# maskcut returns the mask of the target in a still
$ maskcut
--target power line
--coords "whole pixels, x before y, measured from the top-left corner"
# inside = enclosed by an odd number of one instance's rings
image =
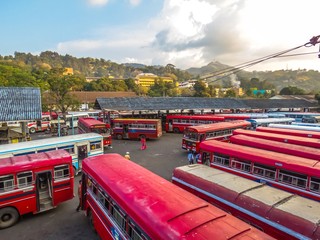
[[[320,39],[320,35],[312,37],[312,38],[306,43],[290,49],[282,51],[272,54],[253,60],[240,64],[220,70],[200,77],[200,79],[205,79],[218,76],[223,74],[225,75],[220,77],[220,78],[209,81],[207,81],[207,83],[214,82],[243,70],[257,64],[262,62],[273,58],[284,57],[295,56],[299,55],[312,54],[310,53],[304,53],[298,54],[284,55],[284,54],[298,49],[302,47],[309,47],[314,46],[320,42],[319,37]]]

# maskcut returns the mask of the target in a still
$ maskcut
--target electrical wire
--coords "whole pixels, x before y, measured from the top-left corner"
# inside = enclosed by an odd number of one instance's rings
[[[282,51],[272,54],[253,60],[240,64],[220,70],[217,71],[209,74],[203,75],[205,76],[200,77],[200,79],[205,79],[215,77],[223,74],[224,75],[219,78],[212,80],[206,82],[209,83],[217,81],[221,79],[229,76],[245,69],[255,65],[262,62],[273,58],[284,57],[295,56],[299,55],[312,54],[310,53],[302,53],[298,54],[284,55],[284,54],[298,49],[302,47],[309,47],[314,46],[320,42],[319,37],[320,39],[320,35],[312,37],[307,43],[306,43],[299,46]]]

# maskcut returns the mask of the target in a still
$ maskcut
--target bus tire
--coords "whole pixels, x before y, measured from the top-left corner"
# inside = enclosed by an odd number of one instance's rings
[[[118,140],[122,140],[123,138],[121,134],[117,134],[116,137]]]
[[[11,207],[8,207],[0,209],[0,229],[2,229],[7,228],[12,226],[18,221],[20,216],[18,212],[15,208]]]
[[[180,133],[180,132],[179,128],[174,128],[173,131],[175,133]]]
[[[32,126],[29,130],[29,132],[33,134],[34,133],[36,132],[36,129],[33,127]]]

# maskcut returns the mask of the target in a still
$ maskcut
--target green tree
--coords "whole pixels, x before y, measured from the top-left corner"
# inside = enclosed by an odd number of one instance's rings
[[[282,89],[281,89],[279,94],[282,95],[304,95],[305,93],[305,91],[304,90],[294,86],[288,86],[290,87],[285,87]]]
[[[228,89],[226,92],[225,97],[229,98],[228,97],[230,98],[233,97],[236,97],[236,93],[234,89]]]
[[[51,69],[47,74],[45,78],[48,83],[49,87],[49,96],[50,100],[49,101],[53,103],[58,110],[65,114],[69,108],[73,108],[80,105],[79,100],[75,96],[70,93],[73,90],[79,90],[79,86],[83,85],[83,79],[73,75],[63,75],[63,69]]]
[[[198,80],[194,85],[193,87],[195,92],[194,95],[194,97],[207,97],[209,96],[210,98],[210,94],[207,92],[207,88],[205,82],[201,80]]]

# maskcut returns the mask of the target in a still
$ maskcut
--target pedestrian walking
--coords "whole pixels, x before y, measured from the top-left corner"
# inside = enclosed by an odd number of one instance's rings
[[[131,159],[129,151],[128,153],[127,151],[124,157],[128,160],[130,160]]]
[[[194,155],[192,151],[189,151],[188,155],[188,159],[189,165],[193,164],[194,162]]]
[[[143,136],[141,136],[141,150],[145,150],[147,148],[146,143],[146,138]]]
[[[76,209],[77,212],[79,212],[82,204],[82,180],[79,180],[78,191],[79,204],[78,205]]]

